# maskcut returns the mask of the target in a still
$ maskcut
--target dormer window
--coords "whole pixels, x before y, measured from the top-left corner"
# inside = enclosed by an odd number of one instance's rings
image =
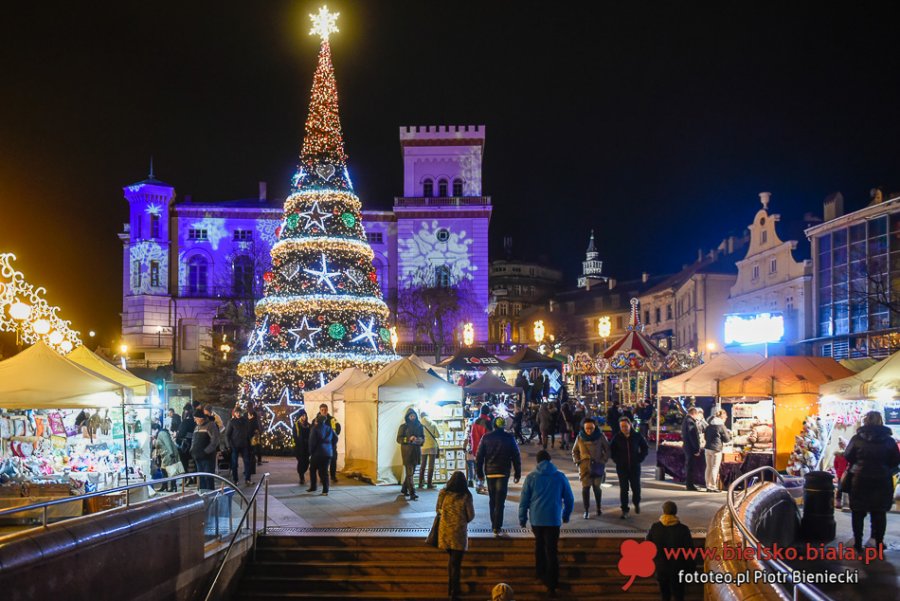
[[[463,195],[463,183],[461,179],[457,178],[453,180],[452,189],[452,193],[454,197],[459,197]]]
[[[434,193],[434,184],[432,178],[426,178],[423,183],[423,197],[433,197]]]
[[[767,230],[763,230],[761,233],[761,242],[762,244],[766,244],[767,242]]]
[[[448,181],[445,179],[440,179],[438,183],[438,197],[447,197],[448,193]]]

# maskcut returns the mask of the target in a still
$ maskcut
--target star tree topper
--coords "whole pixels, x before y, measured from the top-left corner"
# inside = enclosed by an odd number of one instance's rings
[[[312,25],[309,35],[317,35],[321,37],[323,41],[327,42],[330,34],[340,32],[336,25],[336,21],[340,13],[330,13],[324,4],[319,10],[318,14],[309,14]]]

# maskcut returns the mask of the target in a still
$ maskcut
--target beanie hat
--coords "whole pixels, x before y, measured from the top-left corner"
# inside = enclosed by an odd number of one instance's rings
[[[491,408],[487,405],[482,405],[480,409],[480,414],[483,415],[487,415],[491,413]]]
[[[506,420],[502,417],[497,417],[494,421],[494,426],[498,429],[504,429],[506,425]]]

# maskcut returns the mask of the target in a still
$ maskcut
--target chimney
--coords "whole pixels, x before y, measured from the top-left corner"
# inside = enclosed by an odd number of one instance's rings
[[[842,194],[838,191],[827,196],[823,204],[823,213],[824,221],[827,222],[842,216],[844,213],[844,200]]]
[[[642,272],[642,283],[647,283],[649,279],[650,275],[648,272]]]
[[[260,202],[265,202],[267,199],[267,182],[263,181],[259,181],[258,184],[259,193],[258,196]]]

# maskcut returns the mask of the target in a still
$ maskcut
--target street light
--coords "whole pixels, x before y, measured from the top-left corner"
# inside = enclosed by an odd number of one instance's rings
[[[127,363],[126,358],[127,356],[128,346],[124,343],[119,346],[120,353],[121,365],[122,369],[127,369]]]
[[[390,331],[390,339],[392,346],[393,352],[396,353],[397,345],[399,341],[399,337],[396,326],[392,326],[389,331]]]
[[[9,315],[15,320],[21,322],[27,319],[31,313],[31,307],[22,301],[16,300],[9,308]]]
[[[89,337],[93,338],[96,336],[96,332],[92,330],[88,332]]]
[[[611,318],[608,316],[603,316],[598,319],[598,332],[599,336],[605,340],[611,335]]]
[[[51,344],[55,346],[59,346],[63,342],[64,338],[63,334],[58,330],[54,330],[49,333],[48,340]]]
[[[543,341],[545,334],[545,328],[543,320],[538,320],[534,322],[533,331],[534,339],[537,345],[540,345]]]
[[[33,322],[32,327],[33,331],[37,334],[41,336],[46,335],[50,331],[51,327],[49,320],[42,318]]]
[[[470,347],[474,342],[474,325],[470,322],[466,322],[463,327],[463,342],[465,346]]]

